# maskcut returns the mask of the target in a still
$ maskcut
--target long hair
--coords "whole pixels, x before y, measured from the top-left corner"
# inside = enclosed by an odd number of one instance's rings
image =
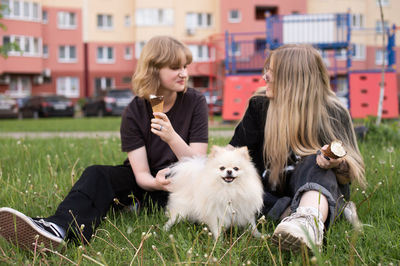
[[[265,68],[271,67],[273,81],[271,85],[273,94],[269,105],[264,133],[264,158],[267,166],[271,171],[270,182],[273,186],[285,184],[284,177],[281,173],[287,163],[288,155],[291,151],[300,156],[315,154],[322,146],[334,140],[341,140],[347,151],[346,161],[349,167],[349,176],[352,181],[356,181],[362,186],[366,185],[364,173],[364,164],[357,145],[350,115],[331,89],[328,72],[318,51],[309,45],[285,45],[271,52],[265,63]],[[343,119],[348,120],[349,129],[341,127]],[[273,66],[268,66],[272,60]]]
[[[139,97],[149,99],[150,94],[157,94],[157,91],[160,86],[159,70],[164,67],[178,68],[184,65],[189,65],[192,61],[192,54],[188,47],[174,38],[167,36],[157,36],[150,39],[143,48],[137,64],[137,68],[132,78],[132,87],[135,94]]]

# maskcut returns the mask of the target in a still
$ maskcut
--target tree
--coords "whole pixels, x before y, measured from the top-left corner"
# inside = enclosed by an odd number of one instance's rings
[[[19,51],[20,51],[19,45],[13,42],[8,42],[0,46],[0,56],[4,58],[7,58],[8,56],[8,52],[12,50]],[[0,19],[4,18],[3,17],[3,11],[10,9],[8,7],[8,6],[1,5],[0,8]],[[5,31],[7,30],[7,28],[4,24],[0,22],[0,28]]]

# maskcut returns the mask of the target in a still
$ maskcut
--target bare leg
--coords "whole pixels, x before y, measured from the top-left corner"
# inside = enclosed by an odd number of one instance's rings
[[[299,207],[312,207],[318,209],[321,216],[322,217],[318,217],[324,222],[325,222],[327,218],[329,209],[328,202],[325,196],[320,193],[321,192],[315,191],[306,191],[302,196],[299,205]]]

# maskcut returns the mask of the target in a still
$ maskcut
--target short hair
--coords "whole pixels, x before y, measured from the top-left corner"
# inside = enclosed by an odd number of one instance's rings
[[[157,36],[152,38],[147,42],[142,51],[137,63],[137,67],[132,79],[132,87],[134,92],[137,96],[148,100],[151,94],[157,94],[157,90],[160,86],[159,70],[164,67],[178,68],[184,65],[189,65],[192,61],[192,54],[188,47],[181,42],[174,38],[169,36]]]

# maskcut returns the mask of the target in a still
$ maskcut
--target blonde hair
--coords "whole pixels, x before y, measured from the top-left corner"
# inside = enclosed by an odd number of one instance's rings
[[[157,36],[150,39],[143,48],[143,49],[137,63],[137,68],[132,78],[132,87],[134,92],[137,96],[148,100],[151,94],[157,94],[157,91],[160,86],[159,70],[164,67],[178,68],[184,65],[189,65],[192,61],[192,55],[187,46],[174,38],[167,36]]]
[[[342,141],[347,151],[346,160],[349,167],[349,177],[351,181],[355,181],[362,186],[366,185],[364,170],[364,164],[358,148],[349,112],[341,103],[330,87],[329,74],[318,51],[309,45],[285,45],[271,52],[265,63],[265,68],[269,68],[269,62],[273,59],[271,68],[273,80],[272,87],[273,96],[270,100],[264,133],[264,160],[271,171],[270,180],[272,185],[285,184],[284,176],[280,173],[287,163],[288,155],[291,150],[297,155],[302,156],[314,154],[324,145],[334,140]],[[343,128],[343,120],[347,120],[349,128]]]

